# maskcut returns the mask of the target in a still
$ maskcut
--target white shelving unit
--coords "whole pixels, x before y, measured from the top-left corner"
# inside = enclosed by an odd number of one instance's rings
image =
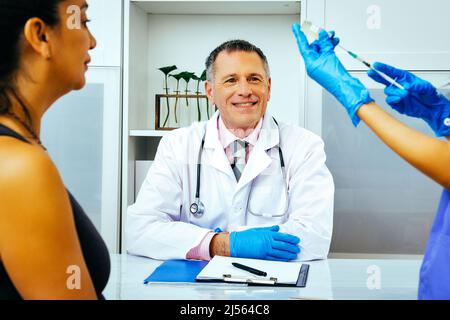
[[[204,62],[208,54],[217,46],[223,42],[232,39],[245,39],[260,47],[268,57],[272,79],[272,96],[268,110],[281,121],[302,124],[304,117],[301,86],[304,82],[305,75],[295,42],[291,32],[291,23],[300,21],[300,14],[303,4],[299,1],[159,1],[125,0],[124,14],[124,76],[122,190],[122,232],[125,228],[127,207],[135,201],[135,173],[136,161],[153,161],[160,139],[169,132],[154,130],[155,94],[162,94],[164,76],[157,68],[176,64],[179,70],[193,71],[199,74],[204,70]],[[173,82],[168,86],[174,88]],[[122,249],[126,248],[122,241]]]

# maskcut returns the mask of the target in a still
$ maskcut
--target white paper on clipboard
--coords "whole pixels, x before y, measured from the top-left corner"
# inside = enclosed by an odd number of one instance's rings
[[[223,279],[223,275],[230,275],[234,278],[246,278],[261,279],[276,278],[278,284],[288,284],[295,285],[297,282],[302,264],[301,262],[285,262],[251,259],[217,256],[215,256],[202,271],[197,276],[197,280],[208,280]],[[232,262],[236,262],[252,268],[266,272],[267,276],[264,277],[255,275],[244,270],[242,270],[232,266]]]

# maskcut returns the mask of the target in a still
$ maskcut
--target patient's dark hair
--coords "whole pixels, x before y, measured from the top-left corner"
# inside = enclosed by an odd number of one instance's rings
[[[30,18],[39,18],[45,22],[49,26],[55,26],[59,24],[58,6],[63,0],[0,0],[0,39],[1,43],[0,56],[0,114],[5,114],[10,112],[11,105],[10,94],[17,96],[16,89],[14,86],[14,78],[19,68],[21,53],[21,42],[25,25]],[[23,105],[23,110],[29,121],[29,113]]]
[[[268,77],[270,77],[270,71],[267,59],[261,49],[249,42],[244,40],[231,40],[223,43],[212,51],[206,60],[205,66],[207,73],[207,80],[212,81],[214,77],[214,64],[216,60],[218,55],[223,51],[229,53],[237,51],[254,52],[258,54],[262,61],[264,65],[265,70]]]

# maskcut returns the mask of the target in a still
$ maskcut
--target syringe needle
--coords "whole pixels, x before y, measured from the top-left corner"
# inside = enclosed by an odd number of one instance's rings
[[[365,66],[374,71],[384,79],[391,84],[403,90],[405,90],[405,88],[395,80],[391,78],[385,74],[375,69],[371,64],[360,57],[356,54],[344,48],[343,46],[339,45],[338,46],[346,52],[353,58],[359,61],[365,65]]]

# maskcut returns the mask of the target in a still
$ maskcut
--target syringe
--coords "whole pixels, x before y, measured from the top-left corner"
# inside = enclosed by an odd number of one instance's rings
[[[365,66],[374,71],[378,74],[389,83],[401,89],[405,90],[405,88],[394,79],[383,73],[377,70],[368,62],[356,54],[349,50],[348,50],[341,45],[336,45],[341,49],[347,53],[353,58],[359,61],[365,65]],[[304,21],[301,28],[304,32],[312,38],[317,39],[320,31],[325,29],[313,25],[310,21]],[[331,36],[331,33],[327,33]]]
[[[405,88],[394,79],[393,79],[382,72],[379,71],[373,67],[370,63],[363,59],[359,56],[351,51],[346,49],[343,46],[339,45],[337,46],[346,52],[352,57],[362,63],[370,69],[374,71],[384,79],[391,84],[397,87],[398,88],[405,90]]]

